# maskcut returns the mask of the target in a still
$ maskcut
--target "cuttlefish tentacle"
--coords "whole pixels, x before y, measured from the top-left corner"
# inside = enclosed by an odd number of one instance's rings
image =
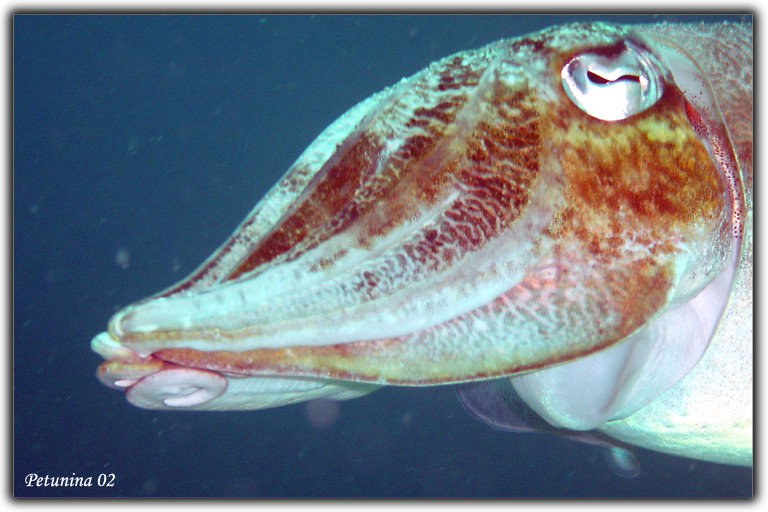
[[[220,249],[189,278],[163,292],[119,311],[110,321],[109,332],[95,337],[91,347],[105,358],[99,376],[111,386],[127,388],[136,405],[151,408],[245,409],[273,406],[323,396],[344,399],[364,394],[383,384],[420,385],[462,382],[532,372],[603,352],[629,367],[654,358],[671,317],[713,316],[712,331],[726,301],[699,309],[688,304],[704,290],[718,291],[731,285],[745,211],[739,163],[743,146],[731,151],[731,136],[712,95],[693,97],[699,84],[710,84],[694,64],[675,73],[670,62],[686,58],[673,45],[647,40],[633,28],[594,23],[558,27],[448,57],[354,107],[319,136]],[[619,404],[610,414],[587,418],[546,411],[549,398],[532,405],[543,417],[566,428],[588,428],[646,404],[655,391],[633,405]],[[598,103],[567,88],[584,86],[588,92],[611,86],[611,99],[640,90],[650,92],[616,112],[590,112]],[[685,375],[707,346],[707,336],[699,336],[677,376]],[[611,369],[609,381],[648,382],[648,373]],[[624,387],[609,400],[635,392]],[[650,387],[664,391],[671,381]],[[584,69],[597,62],[597,73]],[[568,74],[580,68],[578,80]]]
[[[473,96],[492,96],[496,70],[476,67],[490,65],[485,59],[472,66],[453,60],[438,74],[451,86],[425,107],[412,107],[426,101],[419,94],[430,87],[433,71],[415,82],[409,95],[394,103],[393,110],[409,112],[397,122],[407,126],[405,134],[390,135],[389,118],[397,115],[386,108],[374,118],[387,120],[358,130],[341,155],[332,157],[283,219],[256,246],[245,261],[230,274],[236,278],[225,287],[207,290],[206,294],[165,297],[128,312],[113,324],[131,338],[130,330],[140,330],[180,329],[193,318],[197,330],[210,319],[211,331],[199,333],[203,347],[223,330],[238,331],[226,340],[226,348],[243,349],[264,346],[318,345],[394,337],[431,327],[489,302],[516,281],[522,270],[515,262],[529,248],[532,230],[540,230],[554,208],[542,200],[530,205],[527,199],[529,184],[535,175],[537,134],[520,132],[515,140],[496,139],[479,164],[466,165],[466,144],[481,144],[485,134],[471,132],[478,125],[516,128],[520,122],[502,118],[506,113],[471,105]],[[514,240],[520,240],[499,264],[493,255]],[[509,172],[497,173],[494,166],[503,158],[492,154],[501,150]],[[513,222],[523,204],[528,206],[521,222]],[[453,75],[458,75],[467,83],[462,87]],[[520,116],[532,117],[529,106]],[[225,301],[227,314],[218,314]],[[152,340],[139,339],[142,348]]]

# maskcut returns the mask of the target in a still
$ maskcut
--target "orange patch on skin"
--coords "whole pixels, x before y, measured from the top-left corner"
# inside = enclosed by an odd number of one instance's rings
[[[567,210],[558,214],[547,232],[556,239],[575,235],[593,255],[612,259],[621,256],[616,251],[627,241],[643,243],[642,239],[632,237],[639,233],[654,233],[652,250],[670,253],[674,251],[674,236],[682,238],[696,221],[703,220],[716,225],[724,210],[725,188],[717,168],[706,148],[689,126],[681,93],[673,86],[668,86],[664,96],[655,107],[621,122],[609,123],[592,119],[571,105],[562,106],[554,116],[559,122],[550,137],[561,142],[552,150],[559,154],[562,167]]]

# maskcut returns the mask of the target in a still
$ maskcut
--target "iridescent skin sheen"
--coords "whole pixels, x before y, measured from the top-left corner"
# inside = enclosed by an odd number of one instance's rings
[[[343,399],[364,395],[382,385],[415,386],[456,383],[510,376],[534,409],[557,427],[587,430],[612,422],[606,431],[619,438],[617,421],[628,421],[695,366],[716,329],[734,280],[742,309],[749,303],[749,318],[726,311],[726,328],[750,330],[737,350],[751,352],[751,26],[728,25],[685,28],[698,45],[692,60],[683,50],[686,32],[664,26],[617,26],[595,23],[559,27],[450,56],[358,104],[319,136],[217,252],[190,277],[166,291],[121,310],[91,345],[105,360],[98,375],[106,385],[126,389],[130,402],[145,408],[225,410],[272,407],[319,397]],[[637,54],[663,88],[658,98],[625,119],[605,121],[576,106],[563,87],[560,70],[576,55],[624,63]],[[587,406],[566,404],[557,382],[585,380],[569,373],[539,372],[546,368],[562,369],[593,354],[619,354],[621,368],[633,367],[631,384],[621,369],[617,394],[634,400],[612,403],[609,414],[584,417]],[[728,59],[741,76],[728,75],[697,53],[721,31],[736,44],[705,55]],[[688,333],[678,328],[701,317],[703,326]],[[658,379],[653,365],[667,356]],[[603,386],[584,381],[584,390]],[[720,344],[728,353],[728,333]]]

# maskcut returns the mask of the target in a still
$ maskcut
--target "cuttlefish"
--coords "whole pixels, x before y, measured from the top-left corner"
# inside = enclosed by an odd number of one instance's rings
[[[129,403],[148,409],[242,410],[267,408],[319,398],[342,400],[362,396],[382,386],[426,386],[456,384],[465,407],[485,421],[515,429],[517,404],[528,406],[548,429],[563,433],[590,433],[622,443],[705,460],[742,465],[752,464],[752,24],[729,24],[621,26],[579,22],[449,56],[356,105],[323,131],[240,225],[228,241],[189,277],[165,291],[118,311],[90,346],[105,359],[97,373],[104,384],[125,391]]]

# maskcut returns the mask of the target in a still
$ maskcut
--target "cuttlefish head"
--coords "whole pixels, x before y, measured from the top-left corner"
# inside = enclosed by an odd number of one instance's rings
[[[254,409],[325,396],[339,399],[362,395],[381,385],[433,385],[489,379],[562,366],[630,339],[658,338],[660,318],[687,305],[730,267],[738,218],[731,154],[711,91],[694,64],[675,46],[645,40],[630,28],[595,23],[555,28],[448,57],[354,107],[322,133],[225,243],[199,270],[173,288],[119,311],[91,346],[105,358],[98,375],[109,386],[126,389],[131,403],[148,408]],[[706,338],[690,349],[682,342],[687,372],[706,346]],[[623,351],[644,354],[645,359],[661,359],[650,347]]]

